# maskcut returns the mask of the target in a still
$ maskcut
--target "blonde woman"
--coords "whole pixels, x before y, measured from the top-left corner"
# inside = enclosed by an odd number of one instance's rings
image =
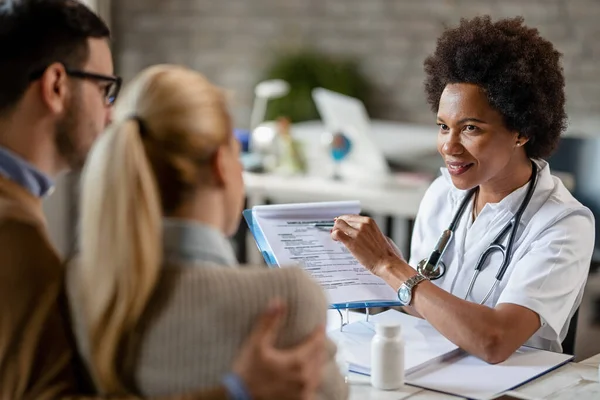
[[[279,297],[287,304],[288,316],[278,342],[281,349],[295,345],[311,334],[326,318],[326,300],[320,287],[299,269],[236,268],[236,259],[227,238],[234,233],[239,224],[244,194],[238,144],[234,137],[223,94],[198,73],[181,67],[164,65],[146,69],[125,89],[115,109],[114,125],[96,142],[83,172],[81,203],[81,255],[69,274],[69,290],[79,346],[99,391],[107,395],[137,394],[152,397],[217,386],[231,367],[255,320],[267,306],[270,298]],[[342,399],[347,397],[347,387],[335,364],[335,346],[328,341],[325,364],[318,399]]]

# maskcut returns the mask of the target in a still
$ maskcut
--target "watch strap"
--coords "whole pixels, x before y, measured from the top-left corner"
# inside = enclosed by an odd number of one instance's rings
[[[416,286],[423,281],[428,280],[425,276],[422,275],[417,273],[417,274],[408,279],[404,284],[411,290]]]

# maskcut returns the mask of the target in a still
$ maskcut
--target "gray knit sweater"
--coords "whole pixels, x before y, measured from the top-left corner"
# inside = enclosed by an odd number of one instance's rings
[[[139,394],[145,397],[184,393],[197,389],[216,386],[230,369],[241,346],[270,299],[277,295],[286,301],[289,313],[280,342],[282,348],[298,343],[315,329],[318,324],[325,324],[327,304],[323,291],[305,272],[297,268],[270,269],[245,267],[235,268],[235,258],[227,240],[217,232],[205,226],[183,221],[165,220],[165,264],[158,284],[139,327],[139,348],[135,351],[133,367],[122,374],[134,383]],[[335,363],[335,344],[327,342],[327,362],[318,399],[347,399],[348,388]],[[78,306],[85,300],[82,296],[94,294],[77,291],[76,266],[69,272],[68,289],[78,344],[84,359],[88,360],[88,346],[82,311]]]

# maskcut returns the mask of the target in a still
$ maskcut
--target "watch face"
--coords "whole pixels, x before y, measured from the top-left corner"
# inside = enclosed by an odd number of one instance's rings
[[[410,303],[411,297],[411,290],[407,287],[403,285],[403,286],[400,287],[398,291],[398,295],[400,302],[404,304],[404,305],[408,305]]]

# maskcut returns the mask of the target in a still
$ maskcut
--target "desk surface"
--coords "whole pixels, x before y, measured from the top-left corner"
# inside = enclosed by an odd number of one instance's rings
[[[309,202],[359,200],[364,211],[369,211],[377,214],[405,218],[412,218],[416,217],[419,205],[431,181],[418,181],[410,182],[406,180],[387,185],[368,185],[339,181],[313,176],[286,176],[274,174],[263,174],[244,172],[244,181],[247,195],[252,205],[263,204],[266,198],[278,203],[291,202]]]
[[[513,393],[534,399],[561,400],[575,399],[580,400],[600,400],[599,366],[600,362],[600,354],[578,363],[569,363],[517,389]],[[408,398],[418,400],[434,400],[457,399],[458,397],[438,393],[406,385],[402,389],[395,391],[382,391],[372,388],[368,377],[350,373],[350,400],[400,400]],[[328,329],[334,329],[339,326],[340,318],[337,311],[329,310]],[[348,312],[350,323],[363,318],[365,316],[355,312]],[[345,318],[346,313],[342,312]]]
[[[415,219],[420,203],[427,189],[431,183],[431,179],[406,176],[398,176],[383,184],[376,183],[370,184],[339,181],[317,176],[290,176],[244,172],[243,176],[246,191],[250,202],[249,206],[264,204],[265,199],[269,199],[275,203],[290,203],[332,201],[359,200],[364,211],[376,214],[402,218]],[[562,173],[561,177],[569,188],[573,186],[568,177]]]

